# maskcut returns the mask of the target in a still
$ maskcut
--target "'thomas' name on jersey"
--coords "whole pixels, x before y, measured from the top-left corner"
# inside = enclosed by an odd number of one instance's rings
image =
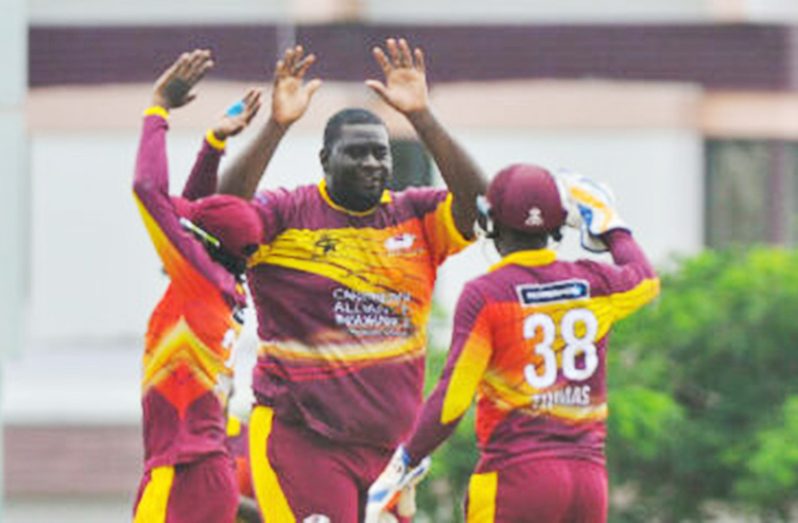
[[[425,405],[414,433],[406,447],[413,458],[426,456],[451,432],[477,395],[477,437],[482,455],[480,470],[491,470],[509,461],[533,458],[572,458],[589,460],[603,464],[607,411],[606,356],[609,332],[613,324],[653,299],[659,292],[659,282],[645,257],[628,232],[618,231],[611,234],[608,240],[616,266],[584,260],[575,262],[557,261],[555,252],[548,250],[516,252],[506,257],[488,273],[468,283],[459,300],[455,317],[452,345],[441,381]]]

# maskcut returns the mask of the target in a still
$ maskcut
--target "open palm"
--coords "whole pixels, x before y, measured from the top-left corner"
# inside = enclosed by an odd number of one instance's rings
[[[313,54],[304,55],[304,50],[300,45],[286,50],[282,59],[278,61],[276,66],[272,96],[272,118],[279,124],[285,126],[290,125],[305,113],[313,96],[321,85],[321,80],[315,79],[305,83],[304,78],[306,73],[316,58]]]
[[[231,106],[214,127],[213,131],[216,137],[222,140],[240,133],[251,121],[257,113],[261,106],[261,90],[253,88],[247,91],[242,99]]]
[[[425,65],[423,52],[417,47],[412,53],[406,39],[386,39],[387,54],[382,48],[374,47],[373,56],[382,69],[385,77],[385,83],[375,80],[367,80],[366,84],[371,88],[387,103],[404,114],[408,114],[425,109],[428,105],[428,89],[426,79]]]
[[[194,87],[214,64],[209,50],[197,49],[190,52],[184,53],[156,80],[153,88],[152,105],[160,106],[168,110],[186,105],[196,98],[196,93],[192,91]]]

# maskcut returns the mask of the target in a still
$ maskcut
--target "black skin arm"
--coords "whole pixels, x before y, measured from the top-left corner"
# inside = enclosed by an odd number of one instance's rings
[[[385,77],[385,83],[375,80],[367,80],[366,84],[372,89],[389,105],[405,116],[431,154],[453,198],[452,212],[456,227],[465,238],[473,238],[473,225],[477,217],[476,197],[486,191],[487,180],[483,172],[470,156],[439,122],[430,109],[423,51],[416,47],[412,52],[406,40],[388,38],[386,44],[387,52],[376,46],[372,52],[375,59],[382,69]]]
[[[265,125],[261,127],[253,140],[247,144],[241,154],[234,158],[223,172],[218,189],[218,193],[235,195],[245,199],[252,198],[269,164],[283,137],[292,124],[305,113],[313,96],[322,84],[320,79],[304,82],[305,75],[316,59],[314,54],[306,54],[301,46],[296,46],[285,51],[284,56],[276,63],[271,102],[271,114]]]
[[[408,118],[422,141],[430,152],[448,189],[452,194],[452,213],[456,227],[463,236],[470,239],[474,236],[474,224],[477,218],[476,197],[486,192],[487,182],[485,175],[461,145],[451,136],[430,111],[426,111],[410,114]]]

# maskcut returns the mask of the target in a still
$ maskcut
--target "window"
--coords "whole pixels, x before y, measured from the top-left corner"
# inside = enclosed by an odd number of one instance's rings
[[[393,176],[387,186],[392,190],[399,191],[411,186],[430,186],[432,182],[431,160],[423,145],[419,142],[414,140],[391,140],[391,150],[393,161]]]
[[[711,140],[706,143],[706,238],[708,247],[723,247],[734,244],[770,243],[785,245],[798,245],[798,143],[779,141],[727,140]]]

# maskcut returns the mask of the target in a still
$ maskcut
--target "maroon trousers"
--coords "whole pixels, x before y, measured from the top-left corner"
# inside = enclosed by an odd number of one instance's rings
[[[169,467],[160,467],[146,472],[140,483],[135,508],[134,522],[161,523],[234,523],[238,504],[238,490],[232,462],[228,455],[218,454],[189,464],[180,464]]]
[[[393,451],[358,445],[345,445],[334,442],[300,426],[285,423],[270,414],[268,408],[260,406],[255,409],[250,423],[250,443],[253,480],[259,505],[266,523],[279,523],[286,520],[340,523],[358,523],[364,519],[368,489],[390,460]],[[266,455],[257,455],[258,438],[266,438]]]
[[[466,500],[466,523],[603,523],[607,522],[608,492],[606,469],[601,465],[588,461],[572,459],[534,459],[510,465],[495,471],[486,471],[472,475]]]

